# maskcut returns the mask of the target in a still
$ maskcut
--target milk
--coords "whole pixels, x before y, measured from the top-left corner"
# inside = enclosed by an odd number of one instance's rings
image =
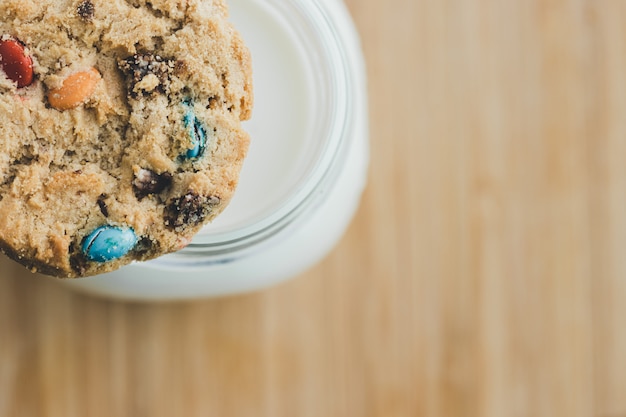
[[[311,117],[312,83],[310,69],[307,65],[309,59],[299,47],[285,19],[263,5],[263,0],[231,0],[229,6],[231,20],[244,39],[250,50],[252,57],[254,88],[254,107],[252,119],[244,124],[244,128],[251,134],[251,143],[234,197],[225,211],[206,227],[202,234],[218,233],[244,226],[269,213],[290,193],[310,168],[308,161],[314,160],[317,152]]]

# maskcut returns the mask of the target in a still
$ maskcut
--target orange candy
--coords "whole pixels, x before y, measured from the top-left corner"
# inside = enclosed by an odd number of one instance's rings
[[[51,106],[59,110],[66,110],[74,108],[86,102],[94,93],[98,84],[101,79],[100,73],[94,68],[90,68],[89,70],[75,73],[65,79],[61,87],[50,91],[48,95],[48,100]]]
[[[18,41],[11,39],[0,41],[0,66],[9,79],[17,83],[18,88],[29,86],[33,81],[34,76],[33,67],[33,62],[31,57],[26,55],[24,46]]]

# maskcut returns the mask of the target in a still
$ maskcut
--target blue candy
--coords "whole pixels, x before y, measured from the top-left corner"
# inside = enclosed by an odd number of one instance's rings
[[[133,229],[129,227],[121,227],[106,225],[97,228],[83,241],[82,250],[87,259],[93,261],[102,263],[114,260],[122,257],[135,247],[138,239]]]
[[[184,159],[196,159],[200,157],[204,154],[206,147],[206,132],[205,128],[201,122],[196,116],[189,103],[184,103],[187,108],[183,119],[184,125],[190,135],[193,146],[185,154],[180,156]]]

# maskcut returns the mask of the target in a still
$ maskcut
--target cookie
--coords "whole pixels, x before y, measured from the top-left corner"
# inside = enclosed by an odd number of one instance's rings
[[[134,260],[147,260],[183,248],[201,228],[222,212],[232,197],[249,144],[249,137],[240,123],[249,118],[253,107],[250,54],[236,31],[228,21],[227,6],[220,0],[4,0],[0,1],[0,231],[0,247],[4,253],[33,270],[59,277],[81,277],[111,271]]]

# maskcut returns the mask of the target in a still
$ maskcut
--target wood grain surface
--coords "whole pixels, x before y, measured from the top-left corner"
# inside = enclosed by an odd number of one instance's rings
[[[0,416],[231,417],[357,416],[626,417],[626,31],[626,2],[617,0],[347,0],[361,34],[369,72],[372,156],[370,178],[360,211],[337,249],[321,264],[294,280],[263,292],[224,299],[165,305],[124,304],[77,295],[51,280],[31,275],[7,260],[0,260]]]

